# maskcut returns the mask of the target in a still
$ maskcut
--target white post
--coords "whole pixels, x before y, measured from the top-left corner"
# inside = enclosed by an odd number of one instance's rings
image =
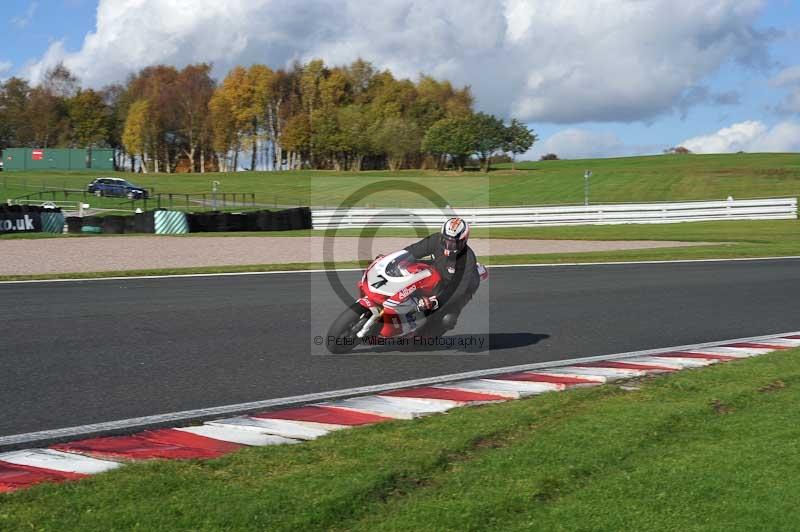
[[[589,203],[589,179],[593,173],[588,169],[584,173],[584,205],[588,207]]]

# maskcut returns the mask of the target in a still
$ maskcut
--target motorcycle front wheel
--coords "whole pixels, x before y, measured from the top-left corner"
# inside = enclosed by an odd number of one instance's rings
[[[325,340],[325,344],[329,352],[333,354],[342,354],[350,352],[360,341],[355,335],[363,326],[369,318],[370,312],[357,302],[355,302],[346,308],[332,324],[329,329]]]

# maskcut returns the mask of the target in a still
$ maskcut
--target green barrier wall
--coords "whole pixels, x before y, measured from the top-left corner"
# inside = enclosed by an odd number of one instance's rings
[[[114,151],[110,149],[60,149],[10,148],[3,151],[2,156],[5,171],[17,170],[79,170],[88,168],[99,170],[114,170]]]

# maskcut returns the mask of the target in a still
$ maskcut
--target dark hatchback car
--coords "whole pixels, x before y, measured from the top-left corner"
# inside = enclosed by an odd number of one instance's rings
[[[97,178],[89,184],[87,190],[96,196],[105,196],[126,197],[130,199],[148,199],[148,191],[144,188],[133,184],[121,178],[107,177],[109,178]]]

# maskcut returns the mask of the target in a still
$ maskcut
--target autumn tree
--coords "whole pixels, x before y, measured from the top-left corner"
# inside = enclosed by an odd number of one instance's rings
[[[67,136],[67,126],[65,102],[43,87],[37,86],[30,91],[27,99],[24,119],[30,131],[29,141],[32,147],[41,148],[57,147]]]
[[[154,144],[152,137],[155,129],[149,119],[151,115],[150,103],[145,99],[141,99],[134,102],[130,107],[126,121],[122,137],[122,141],[125,148],[131,155],[140,157],[140,167],[143,172],[147,173],[148,150],[153,148]]]
[[[148,114],[146,118],[150,132],[147,139],[150,144],[147,148],[148,160],[155,172],[163,171],[170,172],[180,149],[179,140],[175,135],[176,128],[176,116],[174,111],[176,107],[175,93],[172,89],[178,76],[178,70],[172,66],[162,65],[155,65],[144,68],[128,82],[128,91],[132,101],[144,99],[149,103],[146,107]]]
[[[283,130],[282,139],[282,147],[288,151],[287,161],[289,169],[293,170],[302,168],[304,159],[306,161],[309,154],[311,143],[311,130],[310,121],[308,115],[304,113],[300,113],[292,116],[287,122]]]
[[[85,147],[106,145],[109,132],[109,110],[100,94],[91,89],[78,91],[73,97],[68,100],[67,106],[70,124],[71,145],[78,147]]]
[[[318,58],[302,64],[297,62],[288,69],[273,69],[263,64],[233,67],[218,84],[211,76],[210,64],[190,64],[179,69],[168,65],[151,65],[130,76],[125,83],[98,89],[81,89],[78,79],[61,63],[46,72],[40,85],[32,87],[15,77],[0,84],[0,147],[108,146],[115,149],[118,166],[137,165],[143,171],[205,171],[208,160],[214,168],[232,171],[242,168],[329,168],[349,170],[416,167],[431,153],[440,168],[449,163],[461,171],[470,155],[477,154],[488,171],[492,155],[502,150],[515,154],[527,151],[536,136],[516,120],[506,127],[494,116],[474,113],[470,87],[455,87],[451,82],[423,74],[417,81],[395,77],[388,69],[381,70],[362,58],[343,66],[328,66]]]
[[[476,151],[475,135],[473,131],[473,124],[469,117],[445,118],[438,121],[429,128],[424,138],[422,145],[423,150],[437,157],[437,167],[442,168],[449,159],[458,171],[462,171],[469,156]]]
[[[420,152],[422,136],[421,130],[417,124],[407,119],[396,117],[389,117],[372,130],[373,142],[376,150],[386,154],[389,170],[396,171],[402,169],[416,155]]]
[[[180,136],[182,141],[181,150],[188,159],[190,172],[194,172],[197,168],[196,161],[196,153],[203,152],[204,144],[208,137],[208,122],[207,118],[210,100],[214,90],[214,82],[210,76],[211,66],[207,64],[187,65],[179,72],[171,89],[172,93],[171,99],[175,104],[175,119],[176,131]],[[204,152],[201,157],[201,162],[204,166]]]
[[[53,67],[45,71],[41,87],[56,98],[60,98],[65,100],[71,98],[76,95],[80,87],[79,81],[61,61]]]
[[[32,132],[26,116],[27,104],[31,88],[26,80],[17,77],[13,77],[0,84],[0,151],[9,147],[31,145]]]

